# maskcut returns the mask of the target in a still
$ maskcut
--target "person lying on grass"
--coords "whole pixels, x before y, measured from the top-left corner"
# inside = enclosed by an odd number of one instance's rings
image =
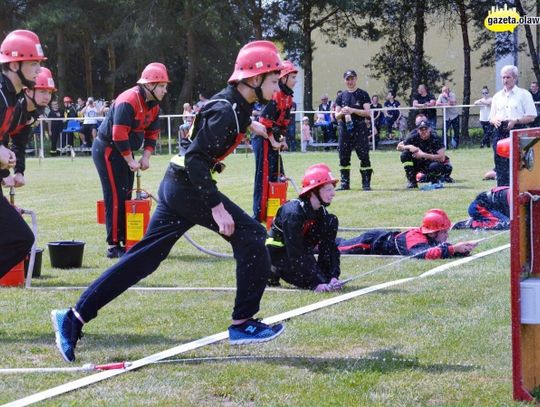
[[[391,255],[413,256],[420,259],[431,260],[462,256],[467,256],[477,245],[478,241],[470,241],[453,244],[447,242],[449,231],[451,227],[451,223],[446,213],[440,209],[430,209],[425,213],[421,227],[411,229],[404,231],[392,231],[376,229],[371,230],[351,239],[337,238],[337,246],[340,254],[358,254]]]

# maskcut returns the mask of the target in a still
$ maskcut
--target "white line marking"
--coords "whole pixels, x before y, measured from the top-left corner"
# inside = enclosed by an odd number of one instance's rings
[[[141,287],[134,286],[127,289],[133,291],[202,291],[237,291],[236,287]],[[66,286],[62,287],[54,286],[42,286],[38,287],[34,286],[29,289],[36,290],[66,291],[73,290],[84,290],[88,288],[83,286]],[[264,291],[277,292],[293,292],[306,291],[301,289],[292,288],[267,287]]]
[[[105,371],[82,378],[14,401],[4,405],[4,407],[25,406],[57,396],[71,391],[121,374],[167,358],[224,340],[228,337],[228,332],[224,331],[207,337],[171,348],[135,361],[129,367],[122,369]],[[368,293],[422,278],[428,277],[441,272],[509,248],[511,244],[507,244],[439,266],[418,276],[401,279],[379,284],[334,297],[312,304],[266,318],[262,321],[269,324],[279,322],[357,297]]]

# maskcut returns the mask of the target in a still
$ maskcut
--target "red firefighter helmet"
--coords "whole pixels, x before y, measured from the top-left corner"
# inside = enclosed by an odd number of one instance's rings
[[[280,79],[291,73],[298,73],[298,69],[291,61],[285,60],[283,62],[283,66],[280,72]]]
[[[36,78],[35,83],[34,89],[42,89],[49,90],[52,92],[56,91],[54,80],[51,72],[48,68],[42,67],[41,68],[40,72]]]
[[[15,30],[8,34],[0,46],[0,63],[5,63],[23,61],[42,61],[47,59],[44,55],[38,36],[34,32],[27,30]]]
[[[329,167],[325,163],[320,163],[311,166],[307,168],[303,177],[302,182],[302,189],[299,195],[303,196],[312,190],[328,183],[332,183],[335,187],[339,179],[334,178]]]
[[[422,221],[421,231],[425,234],[428,233],[432,233],[444,230],[448,230],[451,226],[451,222],[446,213],[441,209],[431,209],[426,212]]]
[[[505,158],[509,158],[510,156],[511,141],[509,137],[505,138],[498,141],[496,147],[496,151],[498,155]]]
[[[63,102],[66,103],[70,103],[74,102],[72,100],[69,96],[65,96],[63,99]]]
[[[139,84],[170,82],[168,75],[167,70],[164,64],[156,62],[154,62],[147,65],[142,72],[140,79],[136,82]]]
[[[275,71],[280,71],[283,67],[277,48],[271,41],[253,41],[241,48],[236,59],[234,70],[227,83],[234,83],[252,77]]]

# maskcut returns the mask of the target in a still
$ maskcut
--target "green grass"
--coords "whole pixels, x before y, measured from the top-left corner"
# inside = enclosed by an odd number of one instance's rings
[[[431,277],[386,289],[288,321],[285,333],[277,340],[260,346],[230,347],[226,342],[206,347],[179,357],[236,356],[260,356],[260,360],[246,360],[152,365],[47,401],[43,405],[270,406],[318,406],[519,405],[512,401],[509,296],[509,251],[504,251]],[[85,327],[85,338],[78,344],[76,365],[133,360],[221,331],[227,328],[235,293],[227,292],[127,292],[101,311],[99,317]],[[114,262],[105,258],[104,227],[95,222],[95,202],[101,195],[98,178],[90,157],[75,158],[28,159],[27,186],[18,191],[16,203],[37,213],[40,247],[59,239],[78,239],[86,241],[83,268],[75,270],[51,269],[47,249],[43,256],[42,278],[34,281],[34,287],[87,286]],[[390,151],[372,153],[374,171],[372,193],[361,192],[357,159],[353,159],[352,192],[339,192],[330,209],[338,216],[342,227],[416,226],[427,208],[444,207],[453,221],[465,218],[468,205],[477,193],[493,185],[480,179],[492,165],[491,149],[450,150],[456,183],[435,191],[407,191],[398,153]],[[0,361],[0,367],[38,367],[65,366],[56,350],[49,319],[50,309],[74,305],[81,291],[2,289],[0,293]],[[235,286],[234,261],[208,257],[181,239],[158,271],[140,283],[145,286]],[[219,188],[250,213],[254,164],[252,155],[236,154],[227,158],[227,169],[219,178]],[[83,374],[4,374],[0,383],[0,403],[11,401],[83,376]],[[407,260],[351,282],[346,291],[419,274],[445,262]],[[269,316],[328,298],[331,294],[267,292],[262,301],[261,316]],[[326,162],[338,173],[336,152],[314,152],[306,154],[288,153],[283,156],[287,173],[299,183],[304,169],[315,162]],[[342,258],[342,275],[346,277],[360,274],[397,259]],[[149,170],[143,173],[143,186],[155,194],[169,157],[154,156]],[[190,233],[198,242],[216,250],[228,251],[226,243],[218,236],[196,227]],[[450,241],[477,239],[491,234],[457,231],[450,234]],[[509,242],[506,234],[484,242],[477,252]]]

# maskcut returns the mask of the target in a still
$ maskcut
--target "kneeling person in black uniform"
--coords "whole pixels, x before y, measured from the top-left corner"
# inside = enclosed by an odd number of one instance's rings
[[[428,121],[422,120],[417,125],[416,130],[410,133],[408,137],[397,145],[397,150],[401,152],[401,162],[403,163],[406,175],[408,181],[407,188],[417,188],[417,174],[421,173],[425,174],[425,180],[433,183],[446,182],[453,182],[450,176],[452,169],[448,158],[445,154],[446,150],[442,141],[431,128]]]
[[[338,218],[334,215],[328,213],[327,209],[335,195],[335,186],[338,180],[333,177],[328,166],[324,164],[316,164],[307,168],[302,181],[302,190],[298,199],[291,200],[280,207],[272,224],[267,242],[272,264],[272,272],[269,281],[269,285],[278,285],[280,278],[289,283],[301,288],[322,292],[339,290],[342,286],[339,280],[340,272],[340,257],[335,243],[338,227]],[[318,259],[313,255],[318,250]]]

